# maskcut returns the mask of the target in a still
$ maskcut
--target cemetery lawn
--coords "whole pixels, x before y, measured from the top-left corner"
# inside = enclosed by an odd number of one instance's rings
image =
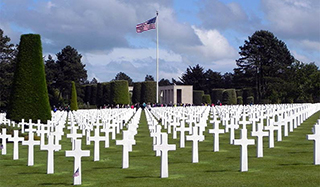
[[[149,134],[144,111],[142,113],[138,133],[135,137],[136,143],[130,155],[129,169],[122,169],[122,146],[115,146],[115,140],[110,140],[110,148],[104,148],[104,142],[100,142],[100,161],[93,162],[93,142],[86,146],[83,138],[82,150],[90,150],[90,157],[82,157],[82,186],[89,186],[178,186],[246,186],[258,187],[263,186],[302,186],[307,187],[320,186],[320,165],[313,165],[313,157],[314,141],[308,141],[305,136],[312,133],[312,127],[320,117],[320,111],[313,115],[280,142],[276,141],[277,134],[275,131],[275,148],[268,148],[268,138],[264,136],[264,157],[256,158],[256,145],[249,146],[248,172],[240,172],[240,146],[229,145],[229,133],[220,134],[220,152],[213,152],[213,135],[208,133],[208,129],[213,129],[209,123],[205,133],[205,141],[199,143],[199,163],[192,163],[192,141],[186,141],[186,148],[180,148],[179,139],[173,140],[172,133],[168,135],[170,144],[176,144],[177,151],[169,151],[169,178],[160,178],[160,157],[156,157],[152,147],[152,139]],[[40,151],[39,146],[35,146],[34,166],[27,167],[27,146],[23,146],[19,142],[19,160],[12,160],[12,143],[7,144],[7,155],[0,155],[0,187],[15,186],[71,186],[73,182],[73,167],[74,161],[73,157],[65,157],[65,150],[71,150],[70,140],[65,137],[61,140],[62,150],[55,153],[54,159],[55,163],[54,174],[47,175],[47,151]],[[235,139],[241,138],[237,129]],[[117,134],[117,140],[122,139],[122,134]],[[248,132],[248,138],[252,138],[250,134]]]

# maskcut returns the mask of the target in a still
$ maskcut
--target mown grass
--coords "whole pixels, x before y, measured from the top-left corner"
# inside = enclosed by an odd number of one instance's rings
[[[275,141],[275,148],[268,148],[268,138],[264,138],[264,158],[256,158],[256,146],[249,146],[249,172],[240,172],[240,146],[229,145],[229,134],[220,134],[220,152],[213,152],[213,138],[212,134],[208,134],[208,129],[213,127],[209,124],[205,133],[206,137],[205,141],[199,143],[199,163],[191,163],[192,155],[192,143],[187,140],[185,148],[179,148],[179,139],[173,140],[171,135],[169,135],[169,143],[177,145],[177,151],[169,151],[169,178],[164,179],[160,178],[160,157],[156,157],[155,153],[152,149],[152,139],[149,135],[145,117],[143,112],[141,118],[140,125],[136,138],[136,144],[130,154],[130,167],[127,169],[122,169],[122,146],[116,146],[114,140],[110,140],[110,148],[104,148],[104,142],[100,143],[100,162],[93,162],[93,142],[89,145],[85,145],[84,138],[82,150],[91,150],[90,157],[82,157],[82,186],[202,186],[305,186],[320,186],[320,166],[313,165],[313,146],[314,142],[306,140],[306,134],[312,134],[311,129],[315,123],[320,117],[320,111],[312,116],[280,142]],[[65,150],[71,150],[71,145],[70,140],[64,137],[61,142],[62,146],[62,150],[55,153],[55,173],[50,175],[46,174],[47,151],[39,151],[39,146],[35,146],[35,166],[27,167],[27,146],[20,146],[20,160],[12,160],[12,143],[8,144],[7,155],[0,155],[0,186],[69,186],[73,184],[73,157],[65,157]],[[116,139],[122,139],[122,134],[118,134]],[[235,138],[239,138],[238,130]]]

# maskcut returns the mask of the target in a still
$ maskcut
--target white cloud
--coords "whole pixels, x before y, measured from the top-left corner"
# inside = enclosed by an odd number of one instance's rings
[[[301,40],[303,41],[301,42],[303,47],[307,50],[310,50],[318,52],[320,51],[320,42],[316,41],[305,40]]]
[[[315,40],[319,41],[320,29],[320,0],[283,0],[279,1],[271,0],[261,0],[262,6],[267,18],[270,22],[270,26],[276,33],[282,37],[289,38],[295,38]]]
[[[201,53],[207,60],[207,61],[220,60],[226,58],[238,57],[237,56],[237,52],[229,43],[227,39],[216,30],[208,30],[200,29],[194,26],[192,27],[194,31],[199,38],[202,44],[201,46],[192,47],[192,49],[195,49],[196,51]]]

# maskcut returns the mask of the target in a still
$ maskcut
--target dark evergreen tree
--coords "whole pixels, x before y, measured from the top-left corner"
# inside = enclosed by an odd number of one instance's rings
[[[58,66],[58,74],[56,84],[57,82],[57,87],[59,88],[60,92],[65,99],[69,99],[70,97],[71,90],[69,85],[71,81],[74,81],[77,87],[81,84],[85,83],[87,79],[87,71],[85,70],[85,66],[81,61],[82,55],[78,53],[78,51],[74,48],[70,46],[67,46],[60,51],[62,52],[57,53],[57,60],[56,62]],[[80,90],[77,90],[79,95]]]
[[[183,74],[181,78],[179,78],[185,86],[186,85],[193,85],[193,89],[196,90],[206,90],[206,77],[204,72],[204,68],[198,64],[194,67],[189,66],[186,72],[184,73]]]
[[[17,56],[17,60],[16,69],[14,75],[13,85],[12,89],[10,102],[9,107],[7,114],[7,118],[16,121],[21,121],[22,118],[26,120],[31,119],[35,122],[39,119],[44,123],[51,119],[51,113],[46,82],[44,66],[42,54],[42,48],[41,44],[40,35],[34,34],[27,34],[21,36],[19,47],[19,52]]]
[[[133,82],[131,78],[126,74],[122,72],[120,72],[116,75],[115,79],[112,80],[124,80],[128,81],[129,86],[133,86]]]
[[[159,82],[159,86],[165,86],[172,85],[172,83],[169,83],[171,82],[167,79],[162,78]]]
[[[146,81],[155,81],[153,76],[151,75],[146,75],[145,80]]]
[[[287,48],[284,42],[276,38],[271,32],[262,30],[261,31],[257,31],[250,37],[246,40],[244,45],[239,47],[240,51],[239,53],[241,57],[237,60],[236,60],[238,68],[235,69],[235,73],[237,77],[241,76],[246,87],[254,87],[256,92],[256,99],[259,101],[263,99],[271,99],[275,101],[282,98],[284,93],[283,86],[280,86],[286,81],[288,73],[288,67],[290,67],[294,61],[294,59],[290,52]]]
[[[6,110],[7,108],[10,95],[10,93],[15,67],[16,62],[15,61],[16,59],[17,49],[14,45],[10,43],[11,39],[7,36],[3,36],[3,32],[0,28],[0,81],[0,111],[2,110]]]

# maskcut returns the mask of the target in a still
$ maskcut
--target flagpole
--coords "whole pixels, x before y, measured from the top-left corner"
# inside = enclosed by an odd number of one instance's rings
[[[156,23],[157,37],[156,52],[156,103],[159,103],[159,97],[158,99],[159,91],[159,87],[158,83],[159,79],[159,44],[158,39],[159,41],[158,32],[158,21],[159,23],[158,15],[158,11],[156,11]]]

